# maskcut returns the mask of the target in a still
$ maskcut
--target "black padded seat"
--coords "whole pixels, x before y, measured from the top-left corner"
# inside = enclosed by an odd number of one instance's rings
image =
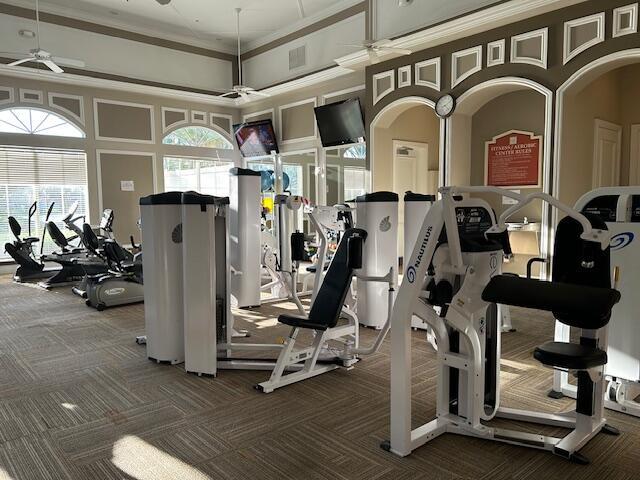
[[[569,370],[583,370],[604,365],[607,363],[607,353],[600,349],[593,347],[579,344],[562,342],[549,342],[537,347],[534,352],[534,358],[543,364],[548,366],[568,369]]]
[[[291,315],[283,314],[278,317],[278,322],[289,326],[296,327],[318,330],[324,331],[329,327],[328,323],[323,321],[317,322],[310,319],[304,316],[298,315]]]

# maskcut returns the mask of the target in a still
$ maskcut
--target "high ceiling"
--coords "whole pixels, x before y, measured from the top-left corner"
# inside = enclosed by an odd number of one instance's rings
[[[236,37],[236,7],[242,8],[241,17],[242,44],[254,44],[281,30],[291,30],[321,19],[355,3],[353,0],[173,0],[167,5],[161,5],[155,0],[40,0],[40,7],[42,11],[134,30],[138,29],[145,33],[155,32],[185,39],[191,39],[198,44],[206,44],[213,48],[222,46],[226,50],[231,50],[235,47]],[[35,6],[35,0],[2,0],[8,3],[23,6]]]

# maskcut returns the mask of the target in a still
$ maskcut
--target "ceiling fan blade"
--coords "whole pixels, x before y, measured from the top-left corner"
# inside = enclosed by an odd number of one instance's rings
[[[79,68],[83,68],[86,66],[84,61],[75,59],[71,59],[62,57],[58,57],[56,56],[51,58],[51,60],[57,63],[62,64],[66,66]]]
[[[64,71],[63,69],[59,67],[56,63],[49,59],[50,60],[40,60],[40,62],[47,66],[47,67],[55,73],[63,73]]]
[[[237,93],[238,92],[232,91],[228,91],[230,92],[227,92],[223,94],[219,95],[219,97],[228,97]]]
[[[341,43],[340,46],[343,46],[357,48],[364,49],[362,48],[367,48],[368,45],[366,44],[353,44]]]
[[[380,46],[379,49],[389,52],[404,55],[411,55],[413,52],[410,50],[401,48],[393,47]]]
[[[249,92],[249,94],[258,96],[266,98],[271,97],[271,95],[267,93],[251,89]]]
[[[30,61],[34,61],[35,59],[31,57],[27,57],[29,58],[24,58],[13,62],[8,64],[8,66],[17,66]]]

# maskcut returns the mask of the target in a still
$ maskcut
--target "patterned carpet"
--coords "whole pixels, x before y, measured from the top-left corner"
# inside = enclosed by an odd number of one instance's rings
[[[144,347],[135,344],[134,337],[143,333],[144,316],[142,304],[97,313],[65,289],[50,292],[12,283],[5,277],[0,278],[0,478],[17,480],[60,479],[396,479],[640,479],[640,420],[612,412],[609,421],[623,432],[619,437],[600,435],[582,450],[593,462],[588,466],[576,466],[544,452],[446,434],[403,459],[381,450],[378,443],[388,437],[389,358],[386,341],[381,353],[364,360],[351,371],[338,370],[266,395],[253,390],[253,385],[267,378],[268,372],[222,371],[216,379],[188,375],[178,366],[156,365],[146,359]],[[552,336],[553,319],[517,309],[512,313],[518,332],[503,337],[503,405],[562,411],[570,402],[549,400],[545,395],[551,385],[551,371],[539,366],[531,357],[532,349]],[[414,420],[421,423],[431,418],[435,409],[434,354],[419,332],[414,332]],[[290,305],[264,307],[238,323],[252,331],[254,339],[272,340],[288,330],[274,325],[273,317]],[[363,330],[363,342],[370,342],[375,332]],[[522,426],[536,432],[537,426]]]

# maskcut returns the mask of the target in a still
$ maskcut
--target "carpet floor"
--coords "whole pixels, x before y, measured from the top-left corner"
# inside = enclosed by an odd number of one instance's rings
[[[384,451],[378,446],[389,434],[389,354],[386,340],[380,353],[363,360],[351,371],[338,370],[266,395],[255,390],[253,385],[268,378],[268,371],[221,371],[216,379],[187,375],[180,366],[158,365],[146,359],[145,347],[135,344],[134,337],[144,333],[144,305],[129,306],[98,312],[87,307],[66,288],[47,292],[31,286],[13,284],[8,277],[0,277],[0,479],[28,480],[97,479],[173,480],[180,479],[535,479],[640,479],[640,419],[613,412],[608,414],[609,422],[623,432],[618,438],[600,434],[581,451],[593,461],[589,466],[577,466],[545,452],[454,435],[442,436],[402,459]],[[516,308],[512,313],[517,332],[503,335],[502,394],[504,406],[561,412],[572,404],[569,400],[550,400],[546,395],[552,384],[552,372],[532,359],[532,349],[553,336],[553,318]],[[413,418],[416,426],[429,420],[435,413],[435,354],[420,332],[413,332]],[[274,322],[277,314],[292,308],[288,303],[238,313],[237,326],[251,330],[253,340],[273,340],[289,331]],[[521,428],[531,432],[563,432],[520,423]],[[362,343],[372,342],[376,332],[362,328]]]

